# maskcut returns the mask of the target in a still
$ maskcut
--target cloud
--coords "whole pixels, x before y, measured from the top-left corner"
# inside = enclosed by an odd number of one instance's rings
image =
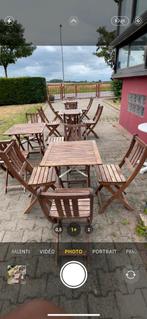
[[[103,81],[111,79],[112,72],[111,68],[106,64],[103,58],[99,58],[93,54],[96,50],[96,46],[63,46],[64,58],[65,80],[78,81],[86,80],[89,81],[96,81],[101,80]],[[49,80],[56,78],[62,79],[61,49],[59,46],[38,46],[31,56],[26,58],[19,59],[16,64],[12,64],[8,66],[8,74],[10,77],[25,76],[42,76]],[[0,76],[4,76],[3,68],[0,66]]]

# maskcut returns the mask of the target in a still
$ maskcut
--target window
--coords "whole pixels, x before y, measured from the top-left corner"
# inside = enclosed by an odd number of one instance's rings
[[[145,62],[145,47],[147,43],[147,33],[130,43],[130,45],[126,46],[123,47],[119,49],[118,58],[117,68],[120,69],[131,67],[143,64],[144,66]]]
[[[121,68],[119,69],[126,68],[128,65],[128,58],[129,46],[125,46],[119,49],[118,62],[118,69]]]
[[[147,42],[147,34],[145,34],[131,43],[130,45],[129,62],[129,66],[133,66],[146,63],[145,62],[145,46]]]
[[[143,95],[135,94],[130,93],[129,95],[128,93],[128,111],[137,115],[141,117],[145,116],[144,115],[144,107],[146,99],[147,98]]]
[[[129,20],[131,24],[132,14],[132,10],[133,0],[122,0],[121,5],[121,9],[120,16],[126,16],[130,19]],[[119,29],[119,33],[121,33],[129,26],[127,25],[123,25],[125,26],[120,26]]]
[[[143,14],[143,12],[147,10],[147,0],[137,0],[136,15],[137,16],[141,16],[139,15]]]

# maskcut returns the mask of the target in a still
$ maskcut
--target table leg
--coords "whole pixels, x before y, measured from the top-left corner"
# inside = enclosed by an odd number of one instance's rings
[[[15,135],[16,140],[17,140],[20,147],[20,149],[21,147],[24,152],[25,150],[25,149],[22,143],[21,144],[21,140],[20,135]]]
[[[90,166],[86,166],[87,176],[88,174],[87,183],[88,187],[90,187]]]
[[[44,154],[44,147],[45,149],[44,144],[41,134],[35,134],[36,139],[37,139],[40,151],[41,154]]]
[[[56,167],[55,166],[56,173],[59,179],[59,180],[60,185],[63,189],[64,187],[61,177],[60,179],[60,168]]]

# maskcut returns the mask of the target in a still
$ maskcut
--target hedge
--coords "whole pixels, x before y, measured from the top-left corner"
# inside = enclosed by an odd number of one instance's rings
[[[46,101],[47,97],[46,81],[45,78],[39,77],[22,77],[20,78],[0,78],[0,105],[12,105],[23,104],[40,103]]]

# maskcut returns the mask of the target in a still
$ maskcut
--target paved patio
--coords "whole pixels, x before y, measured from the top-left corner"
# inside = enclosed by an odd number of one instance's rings
[[[56,237],[52,226],[45,218],[39,206],[34,207],[29,215],[24,215],[23,212],[30,199],[27,192],[25,194],[23,190],[9,190],[6,196],[4,193],[4,172],[0,169],[0,196],[1,200],[0,205],[0,242],[44,242],[55,241]],[[135,208],[134,212],[129,212],[120,204],[116,201],[106,210],[105,214],[101,215],[98,214],[99,205],[97,196],[95,197],[94,206],[94,214],[93,225],[94,229],[91,235],[89,235],[89,240],[97,242],[136,242],[145,241],[145,238],[138,236],[135,231],[136,226],[139,213],[142,212],[147,198],[147,190],[146,186],[147,180],[147,174],[142,175],[138,175],[134,183],[132,183],[127,192],[129,201]],[[92,105],[91,116],[95,113],[95,109],[98,103],[104,104],[104,110],[100,121],[96,129],[99,136],[97,142],[100,152],[102,158],[105,163],[109,162],[114,163],[119,162],[129,145],[131,137],[127,132],[118,125],[119,112],[101,99],[96,99]],[[92,186],[95,190],[96,186],[96,176],[93,168],[91,176]],[[87,239],[83,229],[80,235],[76,237],[76,241],[82,241]],[[64,229],[62,236],[62,241],[68,241],[72,239]],[[63,102],[59,101],[54,103],[55,109],[62,109]],[[47,105],[46,112],[52,121],[53,116]],[[79,105],[88,105],[88,100],[79,100]],[[35,158],[31,157],[32,162],[39,162],[41,158],[37,155]],[[91,140],[94,137],[90,136]]]

